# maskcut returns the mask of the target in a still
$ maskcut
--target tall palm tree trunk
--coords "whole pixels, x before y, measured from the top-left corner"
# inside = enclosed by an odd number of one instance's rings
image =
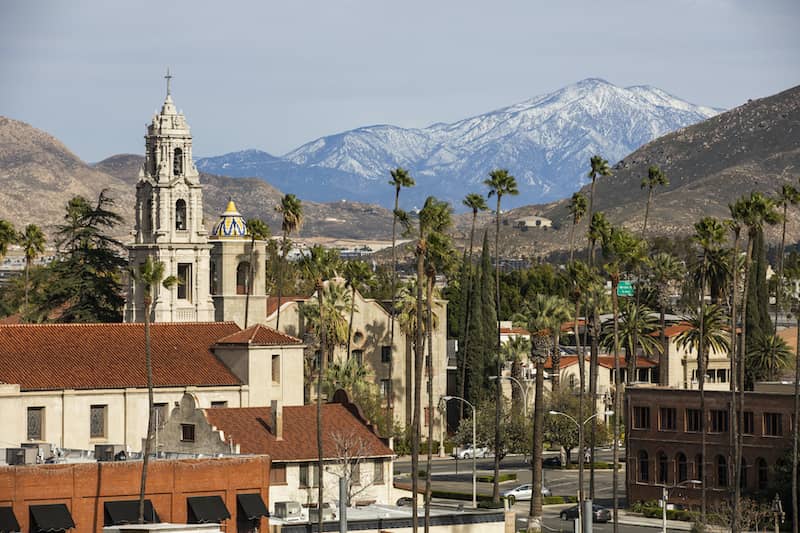
[[[30,262],[26,257],[25,270],[25,284],[24,299],[24,303],[26,311],[28,307],[29,283],[29,278]]]
[[[798,499],[800,496],[798,493],[798,432],[795,427],[792,440],[793,444],[792,465],[792,529],[793,533],[798,533],[798,525],[800,522],[800,516],[798,516]],[[795,422],[800,420],[800,304],[798,304],[795,314],[797,330],[795,368],[794,399],[793,413]]]
[[[668,386],[669,382],[669,347],[665,331],[666,323],[666,309],[662,302],[660,309],[660,314],[659,318],[660,330],[659,336],[662,349],[661,353],[659,355],[659,381],[662,386]]]
[[[569,260],[570,264],[573,260],[574,254],[574,235],[575,229],[577,224],[573,218],[573,223],[570,230],[569,243]]]
[[[642,232],[641,237],[644,238],[646,232],[652,196],[653,187],[649,187],[645,213],[644,218]]]
[[[399,198],[400,188],[397,186],[395,197],[392,228],[392,267],[391,290],[390,331],[390,355],[388,365],[389,390],[386,405],[386,417],[390,428],[392,424],[392,416],[394,393],[393,376],[395,341],[396,304],[397,276],[396,228],[397,222],[397,212],[399,208]]]
[[[738,401],[736,406],[740,415],[744,413],[745,403],[744,386],[746,347],[747,298],[746,294],[742,301],[741,318],[741,334],[738,349],[731,347],[737,357],[736,368],[738,375],[732,378],[736,380],[739,391]],[[734,472],[737,472],[736,481],[735,494],[740,492],[738,480],[740,475],[742,452],[743,454],[743,435],[740,430],[736,436]],[[745,289],[749,287],[750,273],[752,261],[751,258],[753,246],[753,236],[749,233],[745,261],[745,267],[743,285]],[[735,504],[739,505],[740,501],[737,497]]]
[[[539,356],[536,360],[535,397],[533,422],[534,426],[531,461],[532,475],[532,494],[529,514],[528,531],[533,531],[535,526],[540,522],[542,515],[542,507],[543,501],[541,492],[542,482],[542,463],[541,459],[543,449],[544,399],[543,385],[544,365],[543,357]]]
[[[739,232],[735,234],[731,272],[732,276],[731,315],[730,333],[731,337],[730,344],[730,362],[729,381],[731,397],[730,402],[730,409],[731,431],[729,432],[732,455],[729,459],[733,469],[731,478],[734,480],[733,495],[732,531],[737,531],[738,527],[741,492],[741,453],[738,447],[738,442],[739,425],[741,409],[737,407],[737,397],[736,393],[737,383],[737,321],[738,304],[737,300],[738,294],[738,262]]]
[[[422,285],[424,277],[424,244],[420,241],[417,252],[417,293],[416,324],[414,354],[414,407],[412,417],[412,494],[414,501],[412,508],[412,526],[415,533],[418,528],[418,513],[417,500],[419,489],[418,485],[419,469],[419,460],[421,429],[421,401],[422,367],[424,358],[423,331],[422,326],[423,304],[423,292]]]
[[[282,300],[283,280],[283,268],[287,252],[286,248],[287,242],[287,232],[284,230],[282,241],[280,259],[278,263],[278,277],[277,290],[278,294],[276,322],[275,330],[280,330],[280,316]]]
[[[618,485],[619,438],[620,432],[620,411],[621,387],[619,356],[618,308],[617,286],[619,281],[618,277],[612,277],[612,286],[611,290],[612,296],[613,318],[614,352],[614,367],[615,371],[614,382],[615,388],[613,402],[614,400],[614,425],[612,449],[612,458],[613,468],[612,481],[613,485],[612,489],[613,507],[612,517],[613,521],[613,532],[618,533],[618,510],[619,506]],[[626,464],[626,474],[631,470]]]
[[[780,305],[780,298],[782,294],[782,285],[784,265],[785,240],[786,234],[786,221],[788,205],[788,202],[783,202],[783,209],[782,236],[779,252],[779,260],[775,299],[775,312],[774,329],[773,334],[777,335],[779,309]]]
[[[579,383],[580,389],[578,399],[579,399],[578,408],[579,440],[578,450],[579,464],[579,502],[583,502],[585,497],[584,492],[584,448],[585,436],[583,424],[585,417],[584,405],[585,401],[586,380],[585,361],[582,351],[578,331],[578,321],[580,314],[580,298],[576,298],[574,328],[576,340],[576,347],[578,356],[579,374]]]
[[[473,267],[472,263],[473,257],[474,236],[477,214],[476,210],[473,214],[470,236],[470,240],[467,269],[468,269],[467,282],[468,283],[466,293],[467,298],[464,304],[466,307],[464,315],[464,322],[462,331],[464,331],[464,342],[462,347],[459,347],[459,351],[463,351],[460,373],[460,394],[461,398],[466,398],[465,394],[466,390],[467,349],[469,337],[469,329],[471,309],[471,299],[472,287]],[[463,420],[464,414],[464,402],[459,402],[459,420]]]
[[[600,322],[598,309],[595,305],[591,317],[592,325],[592,331],[590,353],[589,382],[590,392],[589,398],[592,404],[596,404],[598,383],[598,371],[599,349],[598,340],[600,328]],[[595,499],[595,458],[596,446],[597,418],[593,418],[591,423],[593,428],[590,437],[590,498]],[[615,295],[616,289],[612,289]]]
[[[426,481],[425,488],[425,509],[424,528],[426,533],[430,531],[430,504],[432,488],[431,486],[432,466],[433,420],[433,367],[432,363],[433,357],[433,322],[432,313],[433,287],[435,276],[429,275],[427,281],[427,311],[426,316],[427,332],[428,356],[426,360],[427,380],[428,409],[427,424],[428,424],[427,443]]]
[[[499,250],[500,212],[500,203],[501,195],[497,194],[496,228],[495,241],[495,278],[496,284],[495,289],[496,315],[497,319],[495,352],[496,360],[496,374],[498,378],[495,382],[495,411],[494,452],[494,473],[493,482],[492,501],[498,503],[500,499],[499,486],[500,462],[501,429],[500,427],[502,400],[502,394],[501,379],[499,379],[502,375],[502,363],[500,355],[501,345],[500,318],[500,301]]]
[[[706,371],[705,358],[705,345],[704,341],[705,331],[705,282],[706,256],[704,251],[703,260],[703,269],[701,277],[700,295],[699,334],[697,372],[698,384],[700,395],[701,437],[701,467],[702,471],[701,482],[701,523],[706,524],[707,500],[707,485],[706,481],[708,477],[706,456],[707,438],[707,418],[705,407],[705,377]]]
[[[144,319],[145,341],[146,369],[148,393],[148,425],[147,434],[143,449],[143,457],[138,506],[138,524],[144,524],[144,505],[148,468],[154,429],[154,415],[153,411],[154,401],[152,365],[150,321],[150,316],[151,302],[150,297],[146,295],[144,303]]]
[[[351,357],[352,339],[352,334],[354,317],[355,307],[355,286],[354,282],[351,286],[351,298],[350,313],[348,325],[347,344],[347,361],[349,362]],[[391,424],[388,426],[391,427]]]
[[[322,532],[324,523],[322,507],[324,499],[324,464],[322,416],[322,382],[327,359],[327,335],[325,327],[323,300],[323,282],[319,280],[316,287],[319,310],[320,359],[317,370],[316,399],[317,407],[316,414],[317,466],[317,475],[318,493],[317,497],[318,519],[318,531]]]

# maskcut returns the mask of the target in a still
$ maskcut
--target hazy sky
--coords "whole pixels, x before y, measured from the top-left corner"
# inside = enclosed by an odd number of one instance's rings
[[[601,77],[620,86],[650,84],[697,104],[729,108],[753,98],[769,95],[800,83],[800,2],[796,0],[650,0],[404,1],[356,0],[213,2],[172,0],[121,2],[102,0],[47,1],[0,0],[0,114],[29,123],[54,135],[86,161],[95,161],[120,152],[143,153],[144,126],[164,99],[164,69],[173,70],[173,99],[186,114],[195,138],[195,156],[215,155],[246,148],[258,148],[279,155],[323,135],[377,123],[414,127],[457,120],[521,101],[588,77]]]

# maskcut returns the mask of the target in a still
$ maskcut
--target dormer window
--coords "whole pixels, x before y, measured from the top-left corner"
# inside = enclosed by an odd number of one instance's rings
[[[174,152],[173,165],[173,173],[175,176],[179,176],[183,174],[183,156],[181,148],[176,148]]]
[[[175,214],[175,229],[181,231],[186,230],[187,226],[186,207],[186,203],[184,199],[180,199],[176,201]]]

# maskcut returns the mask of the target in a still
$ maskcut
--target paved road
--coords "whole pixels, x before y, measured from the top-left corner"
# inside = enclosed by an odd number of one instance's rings
[[[556,508],[549,506],[544,508],[543,532],[563,532],[565,533],[573,531],[573,523],[569,521],[563,521],[558,517],[563,505]],[[619,524],[618,529],[619,533],[632,533],[646,531],[656,532],[660,531],[661,525],[655,522],[651,525],[646,525],[642,523],[634,524]],[[517,530],[524,530],[527,526],[527,519],[526,517],[528,509],[525,505],[519,503],[514,506],[514,510],[517,511]],[[613,532],[613,523],[608,523],[604,524],[598,523],[593,523],[593,532],[600,533],[609,533]],[[667,529],[671,532],[686,531],[684,528],[678,529]]]

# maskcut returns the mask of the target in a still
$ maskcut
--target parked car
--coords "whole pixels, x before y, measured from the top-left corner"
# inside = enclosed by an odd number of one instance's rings
[[[607,508],[596,504],[592,504],[593,522],[606,523],[612,519],[611,511]],[[561,511],[560,516],[561,520],[573,520],[578,518],[578,507],[577,505]]]
[[[468,447],[459,450],[459,451],[453,455],[459,459],[471,459],[473,456],[473,450],[472,446],[466,446]],[[484,458],[489,456],[489,452],[488,448],[484,447],[477,447],[474,452],[474,456],[477,458]]]
[[[562,464],[560,457],[556,456],[551,457],[543,458],[542,463],[543,467],[560,468]]]
[[[529,501],[532,497],[532,484],[524,484],[505,491],[501,493],[501,496],[507,499],[510,505],[514,505],[515,501]],[[541,490],[542,496],[551,496],[552,494],[551,490],[545,486],[542,486]]]

